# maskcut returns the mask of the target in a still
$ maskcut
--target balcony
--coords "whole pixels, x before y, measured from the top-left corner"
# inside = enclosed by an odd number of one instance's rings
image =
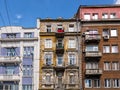
[[[0,75],[0,81],[20,81],[20,76],[18,75]]]
[[[3,56],[1,57],[0,58],[0,63],[20,63],[21,62],[21,58],[17,56],[12,57],[8,56]]]
[[[88,42],[99,42],[101,38],[102,37],[98,34],[88,34],[86,35],[85,36],[85,40],[86,44]]]
[[[57,30],[56,34],[55,34],[57,38],[63,38],[64,36],[64,30],[62,29],[57,29]]]
[[[85,57],[88,58],[100,58],[102,55],[102,53],[98,51],[88,51],[85,53]]]
[[[5,41],[3,42],[12,41],[14,42],[15,41],[29,41],[38,40],[38,37],[34,37],[28,38],[24,37],[20,37],[18,38],[0,38],[0,41]]]
[[[103,73],[102,70],[103,69],[86,69],[85,74],[88,75],[101,75]]]
[[[64,45],[56,45],[56,54],[63,54],[64,52]]]

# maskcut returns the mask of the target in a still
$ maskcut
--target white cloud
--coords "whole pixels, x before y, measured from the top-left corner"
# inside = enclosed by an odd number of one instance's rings
[[[16,16],[17,19],[21,19],[22,17],[22,15],[18,14]]]
[[[120,4],[120,0],[115,0],[115,4]]]

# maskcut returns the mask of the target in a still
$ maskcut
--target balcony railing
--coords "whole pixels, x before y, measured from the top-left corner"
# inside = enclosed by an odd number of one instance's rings
[[[99,34],[88,34],[86,35],[85,36],[85,41],[87,42],[91,42],[94,41],[92,42],[99,41],[100,41],[101,37]]]
[[[86,70],[85,74],[88,75],[101,75],[103,73],[102,70],[103,69],[86,69]]]
[[[20,80],[20,76],[18,75],[0,75],[0,81],[19,81]]]
[[[85,57],[101,57],[102,55],[102,53],[98,51],[89,51],[88,53],[88,51],[85,53]]]
[[[57,29],[56,36],[58,38],[63,38],[64,36],[64,30],[62,29]]]
[[[64,52],[64,45],[56,45],[56,53],[59,54],[63,54]]]
[[[24,37],[20,37],[18,38],[0,38],[0,41],[27,41],[38,40],[38,37],[32,37],[28,38]]]
[[[1,56],[0,59],[0,63],[20,63],[21,62],[21,58],[17,56],[12,57],[10,56]]]

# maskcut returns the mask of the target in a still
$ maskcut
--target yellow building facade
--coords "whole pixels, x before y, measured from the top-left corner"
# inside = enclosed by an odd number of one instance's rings
[[[39,90],[78,90],[80,87],[80,80],[82,80],[78,78],[81,78],[81,68],[80,44],[80,34],[79,23],[74,19],[41,19],[40,21],[39,19],[40,29],[40,63],[40,71],[39,78],[40,76],[39,85]]]

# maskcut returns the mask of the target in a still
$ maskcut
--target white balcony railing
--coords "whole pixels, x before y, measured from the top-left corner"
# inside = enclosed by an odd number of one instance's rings
[[[16,63],[17,61],[17,63],[21,62],[21,58],[18,56],[10,57],[12,56],[0,56],[0,63]]]
[[[91,52],[86,52],[85,55],[87,57],[101,57],[102,55],[102,53],[101,52],[97,52],[93,51]]]
[[[103,73],[102,70],[103,69],[86,69],[86,70],[85,74],[88,75],[99,75]]]
[[[20,80],[20,76],[18,75],[0,75],[0,81],[19,81]]]
[[[102,37],[98,34],[91,34],[89,35],[85,35],[85,40],[100,40],[101,38]]]

